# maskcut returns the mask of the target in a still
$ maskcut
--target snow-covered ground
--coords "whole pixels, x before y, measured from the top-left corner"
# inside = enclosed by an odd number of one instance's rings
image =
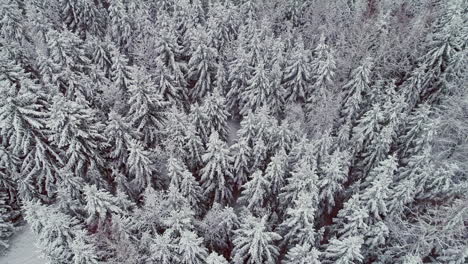
[[[35,246],[36,240],[35,236],[28,224],[20,229],[10,241],[10,248],[5,256],[0,256],[0,264],[44,264],[47,262],[40,257],[39,249]]]
[[[233,144],[237,139],[237,132],[240,128],[240,123],[239,121],[230,119],[229,121],[228,119],[228,144],[229,146]]]

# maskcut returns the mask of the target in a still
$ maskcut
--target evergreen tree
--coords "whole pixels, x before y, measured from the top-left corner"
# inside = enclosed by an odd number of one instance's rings
[[[14,81],[24,72],[20,71],[15,73],[11,72],[11,76],[0,81],[1,93],[5,100],[0,105],[0,120],[2,124],[0,131],[2,138],[2,142],[5,162],[9,172],[13,175],[17,172],[21,174],[19,186],[22,190],[19,194],[25,198],[33,195],[37,191],[52,195],[56,187],[55,183],[59,178],[58,171],[62,164],[62,159],[59,155],[58,151],[53,147],[48,138],[50,134],[46,127],[50,115],[48,111],[49,106],[44,100],[44,96],[27,90],[32,88],[26,80],[20,79],[16,80],[23,89],[19,91],[7,82],[7,79]],[[13,177],[8,177],[10,181],[14,181]],[[38,186],[36,191],[31,187]],[[8,71],[4,71],[9,75]]]
[[[305,192],[300,192],[296,200],[293,201],[293,205],[286,210],[286,214],[284,222],[279,227],[283,234],[283,243],[296,244],[315,244],[316,238],[316,233],[314,229],[315,220],[315,216],[317,209],[317,199],[316,194],[313,194]]]
[[[262,62],[255,67],[252,78],[248,80],[247,85],[245,89],[240,95],[242,103],[242,107],[240,110],[240,115],[245,115],[249,111],[253,111],[267,105],[270,93],[271,93],[271,84],[268,78],[269,74],[264,63]]]
[[[181,255],[180,259],[181,263],[188,264],[201,264],[206,263],[207,250],[202,244],[203,238],[198,237],[195,233],[188,231],[184,231],[181,236],[178,247],[179,247],[179,252]]]
[[[205,164],[201,171],[202,175],[201,176],[202,187],[204,190],[204,195],[213,196],[213,200],[217,202],[228,202],[232,197],[230,183],[233,179],[231,168],[232,157],[229,154],[229,150],[225,142],[220,139],[218,134],[215,130],[210,137],[207,146],[207,152],[202,157],[204,164]]]
[[[235,51],[236,55],[232,61],[230,61],[228,66],[229,72],[228,82],[230,87],[227,93],[227,104],[231,112],[236,113],[240,112],[244,107],[244,103],[242,94],[244,94],[248,86],[248,82],[251,78],[251,69],[249,65],[248,58],[246,52],[240,44]]]
[[[238,202],[244,203],[249,210],[254,211],[257,209],[264,207],[264,204],[266,197],[267,192],[270,188],[271,183],[268,181],[260,170],[256,170],[250,177],[249,181],[242,186],[243,188],[241,195]]]
[[[298,199],[300,193],[305,192],[311,194],[315,198],[318,193],[318,188],[317,184],[318,182],[318,178],[316,170],[315,165],[311,165],[306,159],[301,159],[292,171],[291,175],[287,180],[287,184],[281,189],[280,198],[284,203],[286,205]]]
[[[333,50],[325,43],[325,37],[323,33],[322,34],[318,44],[314,51],[315,57],[312,63],[312,66],[314,74],[314,78],[315,82],[313,86],[314,86],[314,91],[323,96],[328,95],[331,91],[328,89],[332,88],[336,70],[336,62],[333,54]]]
[[[373,65],[371,58],[367,58],[362,61],[360,66],[353,70],[351,74],[350,79],[343,87],[343,96],[342,107],[340,113],[342,119],[341,124],[345,124],[354,122],[356,118],[359,114],[362,106],[363,101],[363,97],[369,89],[371,72]]]
[[[326,164],[323,169],[323,176],[319,180],[318,184],[320,189],[320,198],[323,202],[325,209],[326,207],[329,214],[335,205],[335,197],[339,192],[343,190],[343,184],[346,180],[348,175],[348,165],[346,162],[346,152],[335,151],[331,154],[327,160]]]
[[[98,169],[105,165],[101,152],[105,139],[103,135],[104,126],[97,117],[97,113],[86,105],[71,101],[61,96],[56,96],[53,100],[50,119],[47,124],[52,133],[50,139],[64,152],[65,168],[86,179],[90,178],[96,184],[100,184],[102,180],[98,177],[93,177],[88,173],[90,169]]]
[[[235,181],[238,186],[242,186],[246,181],[247,183],[247,178],[250,173],[252,164],[252,151],[248,143],[245,139],[241,138],[234,144],[230,147],[233,158],[233,170],[235,177]]]
[[[271,186],[268,193],[268,197],[277,197],[281,190],[285,185],[287,170],[287,157],[286,152],[282,151],[278,151],[272,158],[265,171],[265,177],[268,182],[270,182]]]
[[[218,132],[220,138],[226,141],[228,136],[227,127],[227,119],[229,114],[225,107],[225,99],[219,93],[219,91],[216,87],[215,90],[208,96],[205,99],[202,106],[202,110],[205,115],[204,129],[208,132],[214,131]]]
[[[289,250],[287,254],[286,255],[285,263],[288,264],[319,264],[321,263],[319,259],[320,253],[317,249],[313,248],[310,244],[306,243],[304,244],[298,244]]]
[[[228,264],[228,262],[224,257],[220,255],[215,252],[213,252],[207,257],[206,262],[208,264]]]
[[[86,223],[92,227],[96,226],[99,227],[103,226],[105,224],[106,220],[114,214],[119,214],[123,211],[117,206],[116,198],[109,193],[105,191],[97,189],[93,184],[92,186],[85,186],[83,192],[84,192],[86,204],[84,208],[87,212],[88,216]]]
[[[181,161],[174,158],[170,158],[167,165],[168,171],[168,175],[171,181],[172,185],[176,186],[181,193],[187,200],[192,207],[195,208],[199,205],[202,200],[202,190],[199,184],[195,178],[192,174]]]
[[[232,238],[233,231],[238,227],[239,222],[238,216],[232,207],[223,207],[218,203],[214,203],[210,210],[206,214],[203,219],[200,228],[204,236],[204,240],[207,245],[209,249],[218,249],[222,250],[228,248],[231,242]]]
[[[267,262],[268,263],[274,263],[279,254],[279,249],[274,245],[275,241],[281,239],[281,236],[274,232],[268,231],[267,221],[267,217],[265,216],[261,218],[256,218],[251,215],[246,215],[239,227],[235,232],[233,255],[234,263],[238,263],[259,264]]]
[[[159,139],[160,135],[160,131],[163,127],[166,121],[166,113],[165,113],[168,103],[164,101],[157,93],[151,80],[147,77],[143,71],[139,69],[135,69],[132,73],[132,82],[129,88],[130,95],[128,101],[130,107],[126,117],[129,123],[142,134],[142,141],[148,146],[154,146]]]
[[[111,79],[116,87],[116,89],[121,94],[122,98],[128,90],[131,84],[132,76],[132,67],[129,66],[129,62],[127,57],[123,53],[119,52],[117,48],[111,46],[110,53],[112,66],[111,67]]]
[[[47,260],[53,263],[67,263],[74,262],[74,256],[71,246],[74,241],[75,236],[80,230],[77,219],[73,218],[68,215],[63,213],[56,208],[40,204],[40,202],[26,202],[25,207],[26,213],[25,218],[31,225],[32,230],[37,234],[37,240],[40,250]]]
[[[340,239],[332,238],[325,252],[324,253],[324,257],[328,264],[329,263],[346,264],[359,263],[363,261],[363,257],[361,254],[361,247],[363,243],[362,237],[356,236],[345,238],[346,239]]]
[[[291,59],[288,63],[285,69],[285,74],[283,78],[283,84],[286,90],[286,100],[290,102],[302,101],[303,103],[309,96],[311,91],[312,71],[310,60],[308,52],[304,47],[302,40],[303,39],[299,39],[291,55]]]
[[[195,83],[194,84],[190,94],[192,101],[198,101],[204,97],[205,95],[213,90],[213,83],[215,79],[216,70],[217,66],[215,61],[218,55],[216,50],[207,46],[206,33],[200,29],[195,32],[197,33],[199,39],[198,44],[188,64],[188,80]]]
[[[152,185],[154,178],[154,174],[155,170],[154,163],[151,152],[147,150],[145,150],[141,143],[135,140],[130,140],[128,148],[128,155],[127,164],[129,173],[132,177],[132,182],[133,188],[137,193],[142,191],[147,187]]]

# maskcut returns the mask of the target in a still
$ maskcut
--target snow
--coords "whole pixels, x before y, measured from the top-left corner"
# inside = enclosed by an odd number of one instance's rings
[[[239,121],[231,119],[227,121],[228,125],[228,145],[230,146],[235,143],[235,142],[237,139],[237,132],[240,128],[240,121]]]
[[[5,256],[0,256],[0,264],[45,264],[46,260],[41,258],[41,255],[38,248],[35,246],[36,240],[35,236],[31,229],[29,225],[24,225],[26,226],[21,227],[10,241],[10,247]]]

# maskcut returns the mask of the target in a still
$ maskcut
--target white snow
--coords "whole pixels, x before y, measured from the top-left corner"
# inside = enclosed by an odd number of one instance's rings
[[[231,119],[229,120],[228,121],[228,144],[229,146],[233,144],[234,144],[237,139],[237,132],[240,128],[240,121],[239,121]]]
[[[36,238],[29,225],[25,225],[18,230],[10,242],[10,247],[5,256],[0,256],[0,264],[45,264],[46,260],[42,258],[38,248],[35,246]]]

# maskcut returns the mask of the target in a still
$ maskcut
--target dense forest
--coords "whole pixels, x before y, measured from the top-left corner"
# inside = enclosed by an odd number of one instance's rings
[[[10,237],[27,221],[38,238],[37,243],[48,264],[143,264],[261,264],[265,263],[306,264],[400,263],[409,264],[432,263],[462,264],[468,262],[468,84],[467,79],[468,1],[455,0],[0,0],[0,252],[8,252]]]

